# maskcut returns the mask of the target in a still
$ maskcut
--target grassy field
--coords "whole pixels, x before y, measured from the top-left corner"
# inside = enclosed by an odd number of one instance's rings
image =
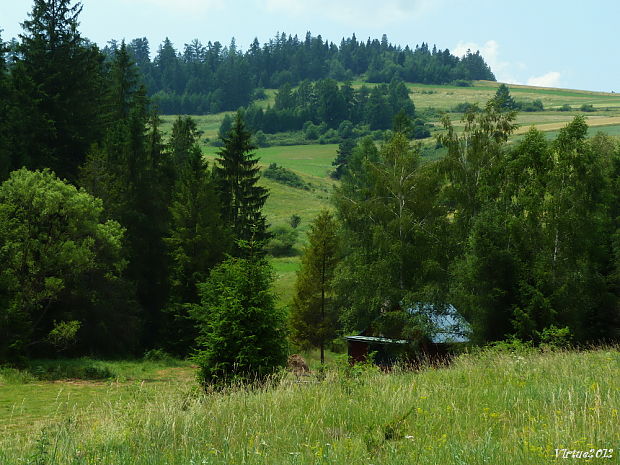
[[[0,461],[3,465],[32,464],[168,465],[207,464],[391,464],[504,464],[535,465],[568,462],[555,456],[555,448],[583,451],[613,448],[612,459],[593,459],[584,463],[618,463],[620,440],[620,353],[615,348],[585,352],[531,353],[508,354],[489,352],[459,357],[450,367],[409,372],[382,373],[371,369],[351,369],[341,362],[329,368],[324,376],[311,375],[298,383],[292,375],[276,379],[268,386],[254,390],[236,389],[223,393],[202,394],[191,380],[191,366],[148,368],[144,382],[138,377],[106,383],[75,382],[0,384],[0,399],[5,400],[0,416]],[[28,411],[29,421],[15,420]]]

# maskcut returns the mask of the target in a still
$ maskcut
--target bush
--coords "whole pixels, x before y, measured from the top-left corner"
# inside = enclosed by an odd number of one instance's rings
[[[451,85],[461,87],[471,87],[473,86],[473,82],[471,81],[460,79],[458,80],[452,81]]]
[[[585,112],[595,112],[596,110],[593,106],[592,104],[582,104],[580,107],[580,111]]]
[[[264,132],[260,130],[256,132],[254,136],[255,140],[257,146],[262,147],[266,147],[270,146],[267,137]]]
[[[474,106],[473,104],[466,102],[462,102],[453,107],[452,112],[459,113],[466,113],[470,111]]]
[[[280,166],[275,163],[271,163],[268,168],[264,170],[263,175],[264,177],[289,186],[300,189],[309,190],[309,185],[298,175],[292,171],[282,166]]]
[[[298,239],[299,232],[291,226],[285,225],[281,225],[273,228],[272,231],[272,238],[268,246],[268,251],[274,256],[282,256],[291,254],[292,250]]]
[[[568,104],[563,104],[559,109],[558,107],[558,111],[562,111],[563,112],[568,111],[572,111],[572,107]]]
[[[49,361],[45,360],[36,361],[36,365],[29,366],[29,371],[36,379],[41,380],[50,381],[64,379],[73,379],[96,380],[115,378],[116,374],[104,363],[87,358],[82,358],[78,359],[58,360]]]
[[[517,107],[521,110],[525,112],[531,112],[544,111],[544,107],[542,102],[539,98],[529,102],[517,102]]]
[[[192,316],[197,321],[200,332],[197,355],[193,358],[199,367],[198,378],[206,390],[209,386],[222,387],[239,382],[248,383],[265,380],[286,364],[287,356],[286,333],[286,317],[275,305],[276,297],[271,289],[273,281],[272,269],[264,259],[252,259],[230,258],[211,271],[209,278],[204,284],[200,285],[201,303],[193,309]]]
[[[168,361],[173,360],[173,357],[163,349],[152,349],[145,352],[143,359],[146,361],[156,362],[163,361],[167,362]]]
[[[568,349],[572,343],[572,335],[569,327],[559,328],[552,324],[551,326],[547,327],[541,332],[537,334],[540,340],[541,346],[553,349]]]
[[[316,126],[311,122],[308,122],[304,124],[304,129],[303,127],[305,137],[309,140],[317,140],[319,137],[319,128]]]

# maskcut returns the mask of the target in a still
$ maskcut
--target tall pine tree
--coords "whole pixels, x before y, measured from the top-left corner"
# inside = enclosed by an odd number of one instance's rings
[[[19,138],[24,146],[19,148],[29,154],[28,166],[36,168],[51,167],[61,178],[76,179],[78,168],[83,162],[90,145],[99,139],[101,134],[100,105],[99,98],[102,94],[102,69],[103,57],[96,46],[84,39],[78,30],[78,17],[82,9],[81,3],[72,4],[72,0],[34,0],[34,5],[28,19],[22,25],[24,29],[18,49],[18,58],[12,74],[20,105],[24,109]]]
[[[229,246],[229,234],[222,223],[220,215],[221,210],[212,175],[197,143],[197,124],[189,117],[178,117],[173,126],[169,147],[173,159],[177,160],[176,167],[176,181],[170,209],[171,219],[170,233],[166,240],[171,261],[170,280],[170,298],[166,309],[171,321],[166,326],[166,345],[174,352],[180,355],[188,354],[198,334],[189,313],[191,307],[199,303],[197,284],[206,281],[210,270],[222,259]]]
[[[165,157],[157,124],[157,118],[150,115],[144,87],[140,84],[137,67],[129,55],[124,41],[115,54],[110,73],[110,87],[107,94],[106,133],[102,143],[94,147],[81,171],[81,184],[90,192],[103,200],[107,213],[127,228],[127,255],[129,262],[127,269],[127,277],[136,287],[137,299],[143,310],[145,323],[143,343],[148,346],[155,345],[161,326],[161,312],[167,300],[167,257],[164,240],[168,230],[169,216],[168,209],[171,177],[169,161]]]
[[[332,283],[336,266],[339,260],[339,244],[337,234],[337,224],[332,214],[324,209],[319,215],[311,226],[308,238],[309,243],[303,255],[301,269],[298,274],[295,287],[296,291],[293,302],[292,322],[293,336],[299,343],[308,343],[320,348],[321,363],[324,363],[324,352],[326,343],[336,337],[338,318],[334,304]]]
[[[254,251],[261,250],[268,237],[266,218],[261,211],[268,197],[267,189],[258,185],[260,177],[258,164],[258,160],[253,153],[256,148],[251,141],[251,134],[246,128],[242,114],[237,112],[231,129],[223,139],[224,147],[219,151],[215,171],[218,180],[222,206],[223,217],[232,231],[234,240],[244,242],[253,245],[249,250]],[[243,253],[244,248],[238,248],[237,253]]]

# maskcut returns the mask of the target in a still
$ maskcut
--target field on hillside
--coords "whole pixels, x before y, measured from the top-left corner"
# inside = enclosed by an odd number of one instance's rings
[[[302,218],[299,227],[299,242],[292,256],[270,258],[276,274],[275,290],[280,299],[281,306],[289,304],[292,298],[294,284],[300,261],[299,255],[306,241],[306,235],[309,225],[322,209],[331,207],[329,198],[336,182],[329,177],[332,162],[336,156],[337,145],[323,145],[282,146],[257,149],[256,154],[260,159],[259,165],[264,169],[272,163],[276,163],[297,173],[312,188],[308,190],[294,188],[265,178],[261,178],[261,184],[270,190],[270,195],[264,210],[269,222],[274,226],[287,224],[292,214],[297,214]],[[206,158],[212,161],[219,149],[214,147],[206,147],[204,151]]]
[[[66,381],[26,383],[0,375],[0,461],[3,465],[32,464],[168,465],[207,464],[370,464],[383,465],[438,464],[502,464],[537,465],[568,462],[556,456],[556,449],[583,451],[607,449],[612,458],[583,460],[587,463],[618,463],[620,444],[620,353],[616,348],[583,352],[533,352],[505,353],[487,352],[459,357],[450,367],[385,373],[369,368],[349,368],[343,361],[331,366],[323,376],[311,375],[298,382],[292,375],[279,378],[263,388],[251,390],[238,388],[222,393],[202,394],[192,379],[192,366],[149,367],[142,378],[139,374],[111,382]],[[117,362],[107,363],[114,371]]]
[[[518,101],[531,101],[539,98],[543,103],[545,112],[520,112],[517,118],[518,124],[528,127],[534,124],[544,131],[554,131],[571,120],[577,114],[584,114],[592,125],[605,132],[617,133],[607,127],[620,125],[620,94],[551,88],[545,88],[510,84],[509,88],[512,96]],[[459,103],[476,103],[482,106],[494,95],[499,83],[487,81],[475,81],[473,87],[444,86],[407,83],[411,98],[419,111],[432,109],[441,112],[451,111]],[[214,115],[195,116],[199,129],[202,133],[201,143],[206,147],[208,142],[216,139],[220,123],[226,113],[222,113]],[[266,89],[267,99],[256,102],[263,107],[274,104],[276,89]],[[162,130],[167,134],[169,133],[175,116],[162,116]],[[592,113],[584,113],[578,110],[583,104],[592,105],[596,111]],[[352,85],[357,88],[363,85],[371,87],[377,85],[356,80]],[[458,128],[461,113],[450,113],[451,117]],[[570,105],[571,111],[557,111],[564,105]],[[434,120],[437,130],[441,129],[438,120]]]

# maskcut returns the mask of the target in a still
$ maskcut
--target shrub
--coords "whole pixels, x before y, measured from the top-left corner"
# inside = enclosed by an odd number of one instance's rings
[[[301,189],[309,190],[309,185],[298,175],[292,171],[282,166],[280,166],[275,163],[271,163],[268,168],[264,170],[263,175],[264,177],[289,186]]]
[[[544,111],[544,107],[542,102],[539,98],[529,102],[517,102],[517,105],[519,109],[525,112],[529,112]]]
[[[566,349],[570,347],[572,343],[572,335],[569,327],[559,328],[552,324],[551,326],[547,327],[537,334],[542,346],[554,349]]]
[[[163,349],[152,349],[147,351],[146,351],[143,357],[144,360],[153,362],[168,361],[173,360],[173,357]]]
[[[273,280],[272,269],[264,259],[252,259],[230,258],[211,271],[209,278],[204,284],[200,285],[201,303],[193,309],[192,315],[199,325],[198,351],[194,359],[199,366],[198,379],[205,388],[209,386],[222,387],[238,382],[245,383],[264,380],[286,364],[287,355],[285,315],[275,305],[276,298],[271,288]]]
[[[304,124],[304,129],[303,127],[305,137],[309,140],[317,140],[319,137],[319,128],[316,126],[311,122],[308,122]]]
[[[564,111],[562,112],[568,111],[572,111],[572,107],[568,104],[564,104],[557,110],[560,111]]]
[[[272,228],[272,238],[268,246],[268,251],[274,256],[283,256],[291,253],[295,244],[296,244],[299,234],[297,230],[290,226],[286,225],[282,225]]]
[[[469,112],[473,107],[474,109],[474,105],[468,102],[462,102],[453,107],[452,112],[459,113],[465,113]]]
[[[596,110],[593,106],[592,104],[582,104],[580,107],[580,111],[585,112],[595,112]]]
[[[463,87],[471,87],[473,86],[473,82],[471,81],[460,79],[456,80],[451,82],[453,83],[450,83],[454,86]]]

